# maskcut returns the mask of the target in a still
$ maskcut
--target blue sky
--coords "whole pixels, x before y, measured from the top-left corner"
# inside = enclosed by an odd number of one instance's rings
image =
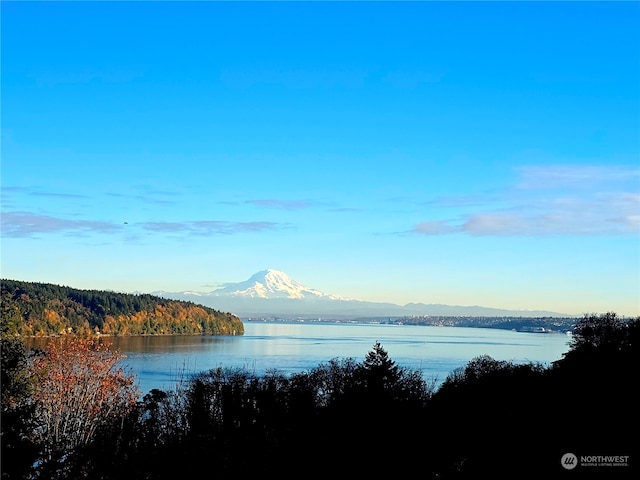
[[[5,2],[1,2],[2,277],[118,291],[209,291],[227,282],[238,282],[265,268],[280,269],[307,286],[338,295],[372,301],[441,303],[523,309],[544,309],[571,314],[614,311],[622,315],[640,315],[640,2],[405,2],[225,2]]]

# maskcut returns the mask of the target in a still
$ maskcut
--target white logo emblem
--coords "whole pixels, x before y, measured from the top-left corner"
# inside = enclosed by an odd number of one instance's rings
[[[576,467],[578,463],[578,461],[576,455],[572,453],[565,453],[561,458],[561,463],[562,467],[568,470],[570,470]]]

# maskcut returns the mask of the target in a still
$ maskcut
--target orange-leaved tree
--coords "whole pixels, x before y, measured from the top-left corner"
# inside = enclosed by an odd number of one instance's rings
[[[35,401],[38,424],[36,435],[38,442],[43,448],[44,460],[60,458],[78,448],[89,444],[100,426],[106,425],[118,418],[123,417],[135,407],[139,394],[134,375],[126,372],[119,365],[124,356],[110,349],[108,345],[96,339],[86,338],[55,338],[48,345],[44,354],[37,357],[32,364],[33,372],[37,380],[33,397]]]

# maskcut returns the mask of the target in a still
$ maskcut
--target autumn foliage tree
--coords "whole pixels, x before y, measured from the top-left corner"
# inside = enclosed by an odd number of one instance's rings
[[[131,294],[94,290],[83,290],[50,284],[0,279],[0,314],[9,334],[24,336],[77,335],[82,336],[92,333],[101,333],[111,335],[193,335],[197,334],[216,335],[242,335],[245,327],[239,317],[230,313],[221,312],[212,308],[184,301],[171,300],[147,294]]]
[[[134,375],[126,373],[119,365],[122,355],[110,350],[108,345],[91,338],[59,338],[51,341],[44,353],[36,358],[32,364],[33,374],[37,380],[33,394],[38,422],[35,432],[37,443],[42,446],[43,462],[63,458],[78,448],[89,444],[100,427],[113,422],[114,418],[123,417],[135,407],[140,392],[134,382]]]

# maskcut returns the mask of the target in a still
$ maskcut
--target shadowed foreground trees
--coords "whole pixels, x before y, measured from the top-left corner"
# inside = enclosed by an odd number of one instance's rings
[[[638,374],[638,319],[623,321],[612,314],[585,317],[576,329],[570,351],[551,366],[521,364],[480,356],[449,375],[439,388],[424,381],[420,372],[399,367],[377,342],[361,363],[352,359],[334,359],[307,372],[286,376],[273,371],[261,377],[242,369],[214,369],[184,380],[171,391],[151,390],[133,409],[121,408],[92,431],[90,441],[68,444],[72,451],[47,472],[47,478],[121,480],[125,479],[226,478],[260,475],[276,475],[287,478],[322,475],[402,477],[417,475],[421,478],[565,478],[568,472],[560,464],[561,455],[570,452],[579,455],[630,455],[631,467],[576,468],[571,477],[630,478],[637,458],[631,439],[637,432],[639,398],[633,387]],[[41,464],[24,476],[3,474],[3,478],[43,478]],[[35,436],[29,437],[41,455],[52,447]],[[22,396],[35,399],[37,395],[27,391]],[[3,378],[3,417],[5,410]]]
[[[29,463],[36,467],[31,474],[51,478],[67,478],[74,464],[73,456],[92,443],[99,429],[113,427],[136,407],[139,392],[134,384],[134,376],[123,371],[118,365],[122,357],[95,339],[66,337],[52,340],[45,351],[34,354],[31,358],[17,355],[17,350],[7,350],[17,342],[14,336],[2,340],[3,376],[2,418],[3,422],[3,477],[6,477],[5,466],[9,472],[26,470]],[[14,414],[21,411],[22,425],[20,434],[10,439],[5,439],[5,414]],[[13,362],[20,367],[18,385],[16,381],[3,382],[6,377],[5,362]],[[6,457],[7,453],[21,444],[28,445],[32,458]],[[5,385],[9,391],[20,392],[5,395]],[[24,363],[16,362],[23,357]]]
[[[395,456],[381,455],[378,466],[365,460],[380,441],[382,445],[399,436],[414,438],[423,435],[419,420],[433,391],[419,373],[403,369],[390,360],[380,345],[376,344],[363,364],[350,359],[334,359],[311,370],[286,377],[274,371],[258,377],[244,369],[214,369],[192,377],[178,394],[168,394],[155,391],[145,397],[137,425],[141,432],[155,432],[142,443],[135,445],[135,454],[126,455],[133,461],[119,467],[113,478],[137,478],[145,472],[155,478],[176,478],[180,476],[197,475],[205,458],[217,475],[223,477],[276,473],[293,477],[306,476],[318,461],[326,468],[355,473],[372,472],[391,459],[395,469],[401,469]],[[405,445],[401,448],[406,455],[411,449]],[[162,419],[169,419],[169,426],[163,424]]]
[[[636,463],[640,462],[640,447],[637,441],[629,442],[640,430],[640,394],[637,386],[640,367],[640,318],[628,321],[619,318],[613,312],[601,316],[591,315],[584,318],[576,327],[570,349],[560,360],[556,361],[548,372],[549,388],[563,398],[572,408],[566,411],[565,421],[570,427],[565,435],[565,442],[570,442],[572,449],[586,453],[601,451],[619,452],[623,455],[631,454]]]
[[[1,384],[1,416],[0,421],[1,431],[0,442],[1,446],[0,465],[0,471],[3,479],[14,479],[25,478],[38,454],[38,447],[32,440],[32,433],[36,427],[34,413],[34,407],[31,397],[33,390],[32,376],[29,370],[29,364],[28,353],[20,339],[5,335],[4,325],[2,325],[2,332],[0,336]]]
[[[640,398],[636,385],[639,371],[638,331],[640,318],[625,321],[610,313],[602,315],[587,315],[577,324],[569,351],[548,368],[533,364],[518,365],[484,356],[473,359],[465,368],[452,372],[438,390],[428,408],[428,423],[433,434],[429,436],[425,446],[432,453],[433,470],[448,478],[476,478],[489,473],[492,477],[511,478],[525,475],[529,478],[566,478],[567,473],[558,462],[562,455],[569,452],[578,455],[631,455],[630,467],[582,467],[570,472],[574,478],[633,478],[639,451],[633,438],[640,427],[638,409]]]

